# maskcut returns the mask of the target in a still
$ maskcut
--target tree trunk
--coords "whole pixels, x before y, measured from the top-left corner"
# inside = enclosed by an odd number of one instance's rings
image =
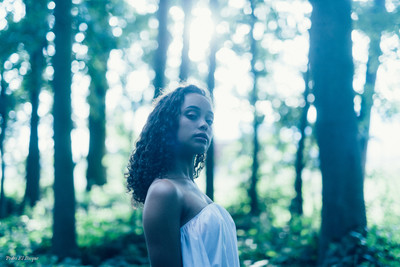
[[[210,199],[214,200],[214,168],[215,156],[214,158],[215,152],[215,145],[214,141],[212,141],[209,148],[207,153],[206,164],[206,194]],[[209,68],[207,80],[207,86],[211,96],[213,99],[213,93],[215,86],[215,81],[216,59],[216,54],[218,47],[217,35],[213,32],[210,45],[209,64]],[[219,22],[217,17],[218,13],[218,0],[210,0],[210,8],[212,13],[213,19],[215,25]]]
[[[30,59],[31,67],[30,80],[30,99],[32,108],[30,128],[29,153],[27,158],[26,175],[26,185],[25,194],[22,206],[22,209],[24,206],[27,201],[32,208],[40,198],[40,189],[39,185],[40,175],[40,156],[38,142],[38,130],[39,118],[38,114],[39,98],[39,94],[40,92],[42,79],[43,61],[42,47],[41,47],[32,53]]]
[[[87,22],[88,26],[86,41],[89,50],[88,71],[91,78],[90,88],[89,86],[90,94],[87,100],[90,106],[89,121],[89,150],[87,158],[88,167],[87,168],[87,185],[86,189],[89,191],[93,185],[104,185],[107,180],[106,169],[103,163],[103,159],[106,153],[105,140],[106,142],[106,93],[108,86],[106,77],[107,69],[107,63],[110,52],[115,46],[115,41],[109,25],[109,16],[105,5],[100,5],[88,2],[87,5],[89,14],[91,19]]]
[[[56,52],[53,58],[54,74],[53,87],[54,85],[54,104],[53,108],[54,124],[54,168],[55,172],[54,183],[54,200],[52,250],[59,258],[75,255],[77,250],[75,222],[75,201],[73,167],[71,144],[71,132],[72,128],[71,111],[71,59],[72,55],[71,0],[56,0],[56,5],[54,13],[55,17],[55,21],[54,32],[56,36],[55,41]]]
[[[29,154],[28,154],[26,166],[26,184],[25,193],[20,212],[22,212],[27,202],[32,208],[40,198],[40,188],[39,184],[40,178],[40,159],[38,131],[39,118],[38,114],[39,100],[39,96],[42,84],[43,83],[42,74],[45,63],[45,61],[42,50],[47,45],[46,36],[48,30],[48,24],[46,18],[48,14],[47,5],[47,1],[44,0],[34,1],[26,1],[26,15],[24,19],[24,29],[28,32],[34,33],[31,35],[26,35],[23,41],[29,53],[31,69],[27,81],[27,87],[30,94],[30,100],[32,108],[30,124]],[[35,24],[31,24],[34,20]]]
[[[0,219],[6,217],[6,200],[4,187],[5,179],[6,179],[5,172],[4,149],[5,133],[7,128],[8,114],[8,105],[6,93],[6,89],[7,85],[4,79],[4,69],[1,63],[0,68],[1,81],[0,82],[1,86],[0,90],[0,117],[1,115],[0,124],[0,143],[1,165],[1,174],[0,206]]]
[[[189,33],[190,27],[191,18],[192,4],[192,0],[182,0],[182,4],[184,13],[185,14],[184,23],[183,38],[182,59],[180,67],[180,72],[179,77],[180,81],[185,81],[187,80],[190,67],[189,51],[190,31]]]
[[[206,195],[212,200],[214,200],[214,160],[215,162],[214,155],[214,141],[212,141],[209,148],[207,152],[206,163]]]
[[[310,57],[311,71],[313,75],[315,98],[315,105],[317,110],[316,135],[319,148],[320,167],[322,175],[322,196],[323,200],[322,211],[322,218],[319,248],[319,263],[323,262],[330,243],[338,241],[352,230],[358,230],[366,226],[366,219],[363,189],[363,179],[359,143],[357,138],[358,132],[353,100],[354,92],[352,87],[354,68],[352,60],[351,23],[351,0],[334,0],[324,1],[310,0],[313,7],[311,18],[312,24],[310,32]]]
[[[91,74],[92,79],[90,86],[90,93],[88,101],[90,105],[89,124],[89,150],[87,158],[87,191],[89,191],[93,185],[104,185],[106,182],[106,169],[102,161],[106,151],[105,145],[106,135],[106,114],[105,99],[107,82],[105,77],[106,69],[95,75]],[[92,64],[89,64],[89,73],[100,71],[98,70],[94,70]]]
[[[257,120],[257,114],[254,114],[253,131],[254,131],[253,136],[253,153],[252,157],[253,159],[251,176],[250,181],[250,185],[249,192],[251,211],[250,211],[252,215],[258,215],[260,211],[259,207],[258,198],[257,186],[258,180],[258,171],[259,167],[258,154],[260,149],[259,148],[258,133],[259,123]]]
[[[159,5],[157,13],[158,25],[158,38],[157,36],[158,47],[155,53],[154,69],[155,69],[154,89],[155,89],[154,98],[157,98],[160,94],[165,85],[165,72],[167,57],[167,52],[169,44],[168,27],[167,29],[168,24],[168,20],[169,0],[159,0]]]
[[[251,12],[250,25],[251,29],[249,34],[250,38],[251,54],[252,54],[251,65],[251,69],[253,76],[253,87],[250,98],[250,102],[254,109],[253,128],[253,153],[252,157],[253,159],[251,176],[250,181],[249,195],[250,199],[251,210],[251,214],[258,215],[260,211],[259,207],[257,187],[259,166],[258,156],[260,148],[258,137],[258,129],[261,122],[260,117],[258,113],[256,108],[256,104],[258,99],[258,92],[257,83],[258,73],[254,66],[256,62],[258,53],[256,40],[254,38],[254,26],[256,19],[254,12],[256,4],[254,0],[250,0],[251,6]]]
[[[367,157],[367,149],[369,138],[370,121],[371,111],[373,104],[373,96],[375,93],[375,84],[377,75],[377,71],[380,64],[379,61],[379,57],[382,53],[380,46],[380,42],[381,36],[383,29],[378,28],[374,33],[369,36],[370,40],[369,53],[367,65],[366,76],[366,80],[362,97],[361,107],[359,120],[360,130],[360,138],[361,158],[363,173],[365,174],[366,163]],[[386,12],[385,5],[385,0],[374,0],[374,6],[371,11],[371,16],[377,16]]]
[[[294,187],[296,195],[292,201],[290,209],[292,216],[293,217],[297,215],[303,215],[303,208],[302,185],[302,172],[304,168],[304,162],[303,157],[306,137],[305,132],[308,123],[307,120],[307,116],[310,104],[307,98],[310,92],[309,83],[309,66],[307,71],[304,75],[305,86],[304,97],[305,105],[303,108],[301,117],[300,122],[299,129],[301,136],[298,145],[296,156],[295,166],[295,170],[296,174]]]

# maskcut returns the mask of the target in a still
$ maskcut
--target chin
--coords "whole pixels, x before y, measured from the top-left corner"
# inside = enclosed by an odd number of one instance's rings
[[[194,155],[195,154],[202,154],[206,153],[209,147],[208,145],[203,145],[205,146],[197,146],[193,148]]]
[[[201,143],[190,143],[192,144],[187,144],[179,147],[177,151],[178,151],[178,153],[189,156],[189,155],[193,156],[198,154],[202,154],[206,153],[209,147],[209,144]]]

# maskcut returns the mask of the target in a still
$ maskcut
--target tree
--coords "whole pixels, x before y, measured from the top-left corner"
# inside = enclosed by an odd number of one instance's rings
[[[256,5],[255,0],[250,0],[251,10],[250,27],[250,31],[249,35],[250,39],[250,47],[252,56],[251,61],[251,71],[253,79],[253,86],[250,97],[250,104],[254,107],[253,120],[253,153],[252,158],[253,160],[251,174],[249,191],[251,211],[251,214],[258,215],[260,211],[258,200],[257,184],[258,182],[259,161],[258,156],[260,149],[258,134],[258,130],[261,123],[263,119],[259,114],[256,107],[256,104],[258,100],[258,94],[257,81],[259,74],[256,68],[256,65],[258,53],[257,42],[254,37],[254,29],[255,23],[257,19],[254,12],[255,12]]]
[[[116,47],[115,41],[110,29],[109,20],[109,15],[107,9],[107,5],[99,5],[96,3],[88,2],[86,5],[89,19],[86,22],[88,26],[86,34],[86,42],[88,45],[88,72],[91,78],[90,88],[89,86],[90,94],[87,100],[90,106],[89,123],[89,131],[90,137],[89,146],[89,150],[87,158],[88,165],[87,170],[87,190],[91,189],[92,185],[102,185],[106,183],[106,169],[102,162],[104,156],[106,152],[105,144],[106,134],[106,107],[105,98],[108,85],[106,77],[107,67],[107,63],[110,51]]]
[[[4,72],[3,63],[0,66],[0,74],[1,78],[0,85],[1,85],[0,92],[0,114],[1,118],[0,122],[0,143],[1,165],[1,182],[0,187],[1,185],[0,194],[0,218],[4,218],[6,215],[6,200],[4,188],[4,183],[6,178],[5,174],[5,170],[4,151],[4,147],[5,135],[7,127],[8,117],[8,107],[9,109],[8,98],[6,92],[7,85],[4,79]]]
[[[192,0],[183,0],[182,3],[183,9],[185,16],[184,20],[183,41],[182,55],[182,59],[180,67],[180,72],[179,77],[180,81],[185,81],[187,80],[190,67],[189,50],[189,41],[190,34],[189,30],[190,30],[191,15],[192,5],[193,5]]]
[[[32,106],[31,121],[31,127],[29,143],[29,153],[27,158],[26,173],[26,185],[25,194],[22,207],[27,201],[32,208],[40,198],[39,190],[40,168],[40,156],[38,142],[38,130],[39,118],[38,113],[39,99],[39,95],[41,84],[41,72],[43,68],[43,55],[40,48],[40,50],[33,51],[30,55],[31,71],[29,79],[30,89],[30,101]]]
[[[158,25],[158,33],[157,40],[158,46],[155,55],[154,67],[155,71],[155,78],[153,82],[155,91],[154,98],[157,98],[160,94],[162,89],[165,85],[165,70],[167,58],[167,53],[169,41],[168,30],[167,25],[168,27],[168,20],[169,0],[160,0],[158,9],[157,13]]]
[[[309,75],[310,77],[309,69],[308,65],[307,71],[304,75],[305,88],[304,93],[304,98],[305,104],[302,110],[299,127],[299,129],[301,136],[299,140],[296,154],[295,169],[296,174],[294,187],[296,195],[292,200],[290,209],[292,216],[297,215],[303,215],[303,207],[302,184],[303,180],[302,178],[302,174],[304,167],[304,152],[306,135],[305,130],[307,126],[307,116],[310,105],[310,102],[308,101],[308,97],[310,93],[309,82]]]
[[[10,55],[16,50],[20,41],[19,28],[18,24],[12,22],[8,22],[7,28],[0,34],[3,36],[7,36],[7,38],[3,38],[2,46],[1,44],[0,49],[0,78],[1,76],[0,85],[0,147],[1,161],[0,202],[0,218],[6,217],[7,213],[7,199],[5,194],[4,185],[6,178],[5,169],[6,171],[6,164],[4,159],[5,153],[4,145],[6,138],[6,133],[9,127],[10,122],[9,113],[15,106],[15,101],[11,94],[9,89],[9,85],[5,79],[5,72],[9,69],[5,67],[5,62]]]
[[[25,48],[28,50],[30,63],[30,72],[27,79],[26,86],[30,94],[30,100],[32,108],[30,126],[29,152],[26,165],[26,186],[24,199],[22,205],[23,209],[27,201],[32,208],[40,197],[40,189],[39,185],[40,175],[40,156],[38,142],[38,129],[39,119],[38,112],[40,91],[43,83],[42,74],[45,65],[45,61],[43,53],[43,48],[47,45],[46,36],[48,29],[47,19],[45,19],[48,11],[47,6],[47,1],[40,0],[42,1],[26,1],[26,16],[24,19],[24,38]]]
[[[334,0],[324,1],[310,0],[313,7],[311,18],[312,24],[310,31],[310,65],[314,83],[315,105],[317,110],[316,131],[316,137],[319,148],[320,167],[322,175],[322,194],[323,200],[319,252],[319,262],[322,263],[326,257],[326,253],[330,243],[337,242],[351,231],[363,229],[366,225],[366,215],[363,191],[363,176],[359,144],[357,137],[358,132],[353,100],[354,92],[352,87],[354,68],[352,58],[351,25],[351,0]]]
[[[54,253],[61,258],[75,255],[77,246],[76,241],[75,218],[75,198],[72,154],[71,147],[71,132],[72,128],[71,111],[71,68],[72,46],[71,8],[72,4],[71,0],[57,0],[54,13],[55,17],[55,23],[54,27],[56,52],[53,58],[54,76],[53,84],[54,92],[54,104],[53,108],[54,124],[54,193],[53,227],[52,248]]]
[[[371,115],[371,111],[373,104],[373,97],[375,93],[375,85],[378,69],[380,64],[379,57],[382,53],[380,46],[381,35],[385,28],[392,24],[392,21],[382,20],[383,17],[387,15],[385,4],[385,0],[374,0],[374,4],[365,14],[361,14],[362,23],[359,25],[366,25],[362,30],[367,33],[370,39],[370,42],[368,54],[368,59],[366,73],[366,79],[364,87],[364,91],[361,96],[362,99],[359,119],[360,131],[360,137],[361,159],[363,172],[365,175],[365,169],[367,158],[367,150],[369,138],[369,134]]]
[[[215,145],[214,141],[212,141],[209,148],[207,153],[206,164],[206,194],[210,199],[214,200],[214,176],[215,154]],[[207,86],[210,93],[211,97],[213,97],[213,92],[215,88],[215,81],[216,59],[216,53],[218,49],[218,42],[217,35],[214,30],[212,36],[210,45],[209,60],[209,68],[207,80]],[[218,0],[211,0],[209,4],[210,5],[210,9],[212,13],[213,21],[215,25],[218,23],[218,15],[219,5]]]

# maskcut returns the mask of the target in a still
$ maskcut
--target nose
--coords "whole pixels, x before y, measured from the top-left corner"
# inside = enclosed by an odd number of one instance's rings
[[[205,121],[207,120],[202,119],[200,123],[200,129],[206,131],[209,129],[209,126],[207,122]]]

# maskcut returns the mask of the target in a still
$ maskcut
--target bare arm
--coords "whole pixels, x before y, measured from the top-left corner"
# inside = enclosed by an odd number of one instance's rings
[[[177,267],[182,267],[180,236],[180,231],[181,203],[178,190],[176,188],[172,183],[167,180],[158,180],[151,186],[147,195],[143,213],[143,223],[147,247],[151,264],[152,267],[166,266]]]

